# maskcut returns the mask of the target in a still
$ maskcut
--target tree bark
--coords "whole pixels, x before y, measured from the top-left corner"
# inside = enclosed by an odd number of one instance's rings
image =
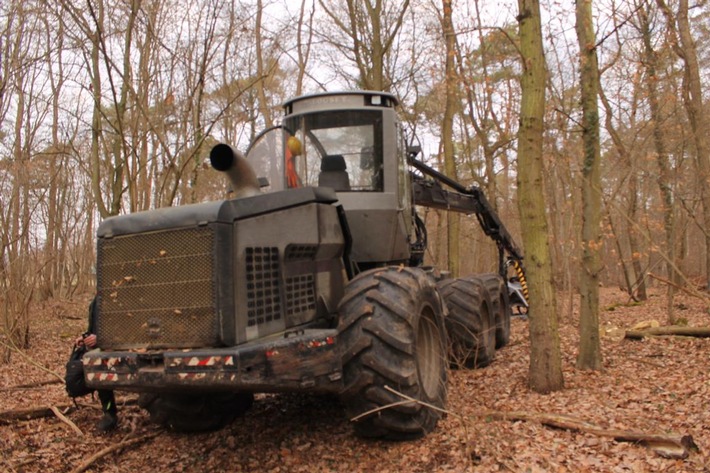
[[[315,6],[312,2],[310,14],[306,16],[306,0],[301,1],[300,13],[297,25],[296,41],[297,45],[297,64],[298,70],[295,91],[296,96],[302,95],[303,89],[304,79],[306,75],[307,67],[309,61],[313,35],[314,33],[313,27],[314,9]],[[307,33],[304,34],[304,23],[307,23]]]
[[[545,393],[562,389],[564,385],[562,372],[557,312],[553,282],[548,229],[543,186],[543,163],[542,159],[546,72],[542,41],[540,6],[538,0],[519,0],[519,17],[520,43],[523,65],[521,80],[522,97],[518,138],[518,169],[526,170],[517,174],[519,212],[521,221],[523,243],[527,256],[527,269],[530,292],[530,311],[529,326],[531,345],[529,376],[530,387],[536,392]]]
[[[693,134],[695,147],[697,176],[703,208],[703,218],[705,227],[710,224],[710,142],[707,135],[709,131],[704,109],[702,90],[702,83],[697,51],[690,27],[688,16],[688,0],[678,0],[678,12],[674,15],[664,0],[657,0],[657,4],[664,14],[672,31],[671,39],[675,52],[684,63],[683,100]],[[704,232],[705,238],[705,261],[706,287],[710,290],[710,232]]]
[[[672,180],[672,170],[662,126],[664,119],[659,99],[657,68],[658,59],[652,43],[651,29],[646,8],[640,8],[638,12],[639,22],[644,48],[644,61],[646,69],[646,84],[652,123],[653,123],[653,141],[656,153],[656,160],[659,172],[657,181],[661,197],[663,215],[665,239],[663,249],[669,259],[665,262],[666,274],[670,279],[676,280],[674,268],[676,262],[675,239],[675,225]],[[666,299],[666,309],[668,324],[674,324],[674,307],[675,288],[671,285],[667,285]]]
[[[452,0],[443,0],[443,6],[442,29],[446,47],[445,72],[446,96],[445,109],[442,124],[442,139],[445,174],[451,178],[457,181],[457,174],[454,145],[453,124],[457,108],[458,85],[455,64],[455,33],[452,20]],[[447,212],[447,242],[448,268],[454,278],[460,275],[460,257],[459,244],[460,218],[458,213],[452,212]]]
[[[601,234],[601,192],[599,116],[597,101],[599,94],[599,74],[594,32],[591,0],[576,0],[576,28],[580,51],[580,82],[582,109],[582,137],[584,148],[582,170],[582,269],[580,273],[580,341],[577,367],[584,369],[598,370],[602,368],[599,329],[599,278],[602,267],[600,252],[603,244]]]
[[[272,75],[271,66],[267,69],[264,64],[265,56],[262,32],[262,22],[263,4],[262,0],[257,0],[257,7],[255,29],[255,49],[256,47],[257,81],[256,85],[259,107],[259,112],[264,120],[264,128],[270,128],[273,124],[272,114],[269,105],[266,95],[267,83]]]
[[[691,34],[688,16],[688,0],[679,0],[677,20],[681,46],[683,53],[682,58],[685,64],[684,101],[693,133],[696,149],[696,157],[701,196],[703,204],[703,214],[705,227],[710,225],[710,143],[707,136],[708,132],[706,113],[704,109],[702,83],[695,42]],[[705,232],[706,287],[710,290],[710,232]]]

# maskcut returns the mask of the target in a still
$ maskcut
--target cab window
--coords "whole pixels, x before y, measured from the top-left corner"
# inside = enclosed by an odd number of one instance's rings
[[[382,191],[384,182],[382,152],[382,123],[380,111],[359,110],[345,111],[327,111],[291,117],[284,121],[283,130],[285,180],[287,187],[310,186],[329,186],[340,192],[357,191]]]

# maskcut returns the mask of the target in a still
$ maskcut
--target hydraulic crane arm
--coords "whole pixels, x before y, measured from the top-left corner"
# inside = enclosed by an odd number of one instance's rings
[[[408,161],[410,165],[431,179],[415,175],[413,181],[413,196],[415,205],[423,206],[468,214],[475,214],[484,233],[496,242],[499,255],[499,273],[507,282],[511,300],[517,306],[520,313],[527,313],[528,305],[528,289],[524,268],[522,264],[523,255],[513,239],[480,188],[476,186],[466,187],[425,164],[415,159],[420,149],[412,148],[408,155]],[[512,266],[518,277],[507,280],[507,266]],[[445,189],[442,184],[448,186],[451,190]]]
[[[501,261],[506,251],[512,258],[519,261],[523,259],[522,253],[480,188],[474,186],[466,187],[439,172],[414,158],[410,152],[409,164],[432,179],[427,179],[416,176],[413,182],[414,203],[418,205],[468,214],[475,214],[485,234],[495,241],[501,253]],[[443,187],[442,183],[453,190],[448,190]]]

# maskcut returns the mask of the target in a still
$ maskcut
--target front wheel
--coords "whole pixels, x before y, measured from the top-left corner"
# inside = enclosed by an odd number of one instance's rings
[[[442,303],[435,284],[424,271],[418,269],[389,267],[372,270],[360,274],[349,283],[338,309],[340,315],[339,330],[343,346],[344,389],[341,395],[349,419],[357,418],[354,431],[360,436],[400,440],[418,438],[433,430],[446,404],[446,345]]]
[[[218,430],[232,422],[236,417],[244,414],[253,405],[253,393],[217,393],[197,395],[181,394],[160,394],[146,393],[140,395],[138,402],[140,406],[148,411],[152,421],[170,430],[181,432],[198,432]]]

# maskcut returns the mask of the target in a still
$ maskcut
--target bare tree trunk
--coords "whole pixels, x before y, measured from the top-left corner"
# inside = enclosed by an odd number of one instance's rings
[[[624,166],[624,178],[627,183],[627,192],[623,193],[627,196],[628,203],[627,210],[627,220],[635,222],[638,216],[638,195],[639,189],[637,171],[634,166],[630,152],[614,124],[614,112],[604,91],[600,88],[599,95],[605,111],[605,127],[619,155],[619,159]],[[607,218],[613,234],[628,294],[635,300],[647,300],[645,278],[641,266],[641,252],[635,228],[627,226],[627,235],[629,244],[630,260],[630,268],[627,262],[619,236],[613,221],[613,217],[607,206]]]
[[[345,5],[338,4],[336,10],[330,1],[319,0],[320,5],[338,29],[346,37],[345,42],[340,38],[330,38],[329,41],[337,48],[343,50],[345,58],[351,58],[359,73],[357,84],[359,88],[382,91],[389,91],[392,84],[391,78],[387,77],[385,69],[386,60],[391,51],[393,43],[400,31],[406,14],[409,8],[410,0],[404,0],[400,6],[391,15],[385,13],[383,0],[344,0]],[[344,11],[346,17],[339,15],[339,11]]]
[[[602,239],[601,234],[601,191],[599,117],[597,102],[599,86],[599,74],[594,32],[591,0],[576,0],[576,28],[580,48],[581,72],[580,84],[583,115],[582,121],[584,150],[584,159],[582,169],[582,270],[580,276],[580,294],[581,298],[580,321],[580,343],[577,365],[581,369],[601,370],[601,356],[599,326],[599,276],[602,269],[601,256]]]
[[[641,252],[636,229],[630,227],[628,236],[631,253],[632,267],[635,280],[631,288],[631,294],[638,300],[643,301],[647,300],[646,280],[644,272],[641,265]],[[631,168],[629,175],[629,190],[627,194],[629,197],[629,218],[634,222],[638,217],[638,196],[639,190],[637,173]]]
[[[707,135],[710,131],[704,107],[703,98],[702,82],[695,43],[691,33],[688,17],[688,0],[679,0],[677,20],[683,56],[681,56],[685,62],[684,101],[693,132],[696,149],[696,156],[701,195],[703,206],[703,215],[705,227],[710,225],[710,142]],[[705,272],[707,281],[706,286],[710,290],[710,232],[705,232]]]
[[[545,62],[542,41],[540,6],[538,0],[519,0],[519,14],[520,44],[523,66],[521,81],[522,96],[518,142],[518,169],[526,169],[524,173],[518,173],[518,202],[524,247],[527,255],[528,282],[530,289],[530,310],[533,315],[528,319],[531,343],[529,382],[532,389],[538,392],[545,393],[562,389],[564,385],[562,373],[556,302],[552,277],[552,267],[543,186],[543,163],[542,158],[545,97]]]
[[[271,70],[267,70],[264,66],[265,55],[262,34],[262,22],[263,4],[262,0],[257,0],[257,8],[255,30],[255,39],[257,72],[257,81],[256,86],[259,105],[259,114],[263,117],[265,128],[270,128],[273,123],[272,115],[266,95],[267,84],[271,75]]]
[[[693,134],[696,156],[696,166],[701,198],[703,205],[703,218],[705,227],[710,225],[710,142],[708,138],[708,126],[703,104],[702,83],[696,47],[690,28],[688,16],[688,0],[679,0],[677,15],[673,14],[663,0],[656,0],[667,19],[670,27],[674,33],[671,37],[676,54],[680,57],[684,64],[683,100]],[[710,289],[710,232],[705,231],[705,271],[707,288]],[[679,39],[679,44],[676,38],[676,33]]]
[[[47,156],[49,175],[48,189],[46,238],[44,251],[45,255],[44,272],[41,291],[43,298],[50,298],[62,293],[59,277],[61,270],[63,259],[61,255],[63,251],[59,248],[63,209],[59,204],[60,198],[60,192],[67,192],[69,189],[60,189],[61,177],[64,173],[63,169],[65,165],[65,150],[59,136],[60,118],[60,96],[65,80],[63,59],[62,55],[64,48],[64,32],[63,23],[59,22],[57,26],[58,30],[52,31],[46,15],[43,19],[46,30],[47,45],[53,42],[57,52],[56,62],[50,57],[47,62],[48,72],[48,77],[52,93],[52,101],[51,112],[52,116],[51,129],[51,144]],[[56,33],[56,37],[52,38],[52,33]]]
[[[296,37],[297,45],[297,64],[298,70],[296,84],[295,95],[299,96],[303,94],[303,89],[304,79],[306,75],[307,67],[309,61],[313,35],[313,27],[314,7],[313,0],[311,0],[311,10],[306,20],[306,0],[301,1],[300,15],[297,24],[297,33]],[[305,41],[304,40],[304,23],[307,23],[307,31]]]
[[[644,62],[646,66],[646,84],[653,129],[653,138],[659,175],[657,180],[661,197],[665,239],[663,247],[668,259],[665,263],[666,274],[670,279],[674,279],[676,261],[675,226],[672,180],[672,171],[663,130],[664,118],[659,101],[657,67],[658,62],[657,55],[652,45],[651,30],[646,8],[639,8],[638,14],[642,38],[644,46]],[[675,324],[674,305],[675,288],[671,285],[666,285],[666,311],[669,324]]]
[[[150,170],[155,156],[151,156],[150,143],[151,139],[146,131],[155,129],[152,122],[161,120],[161,115],[174,99],[171,90],[161,90],[155,104],[151,107],[151,87],[154,82],[151,76],[155,73],[152,66],[156,60],[155,54],[157,38],[155,29],[157,24],[161,7],[159,2],[154,4],[145,4],[139,5],[145,20],[151,27],[144,31],[142,39],[137,41],[140,48],[136,90],[134,99],[138,113],[134,114],[132,125],[134,166],[131,179],[136,181],[136,190],[134,200],[136,210],[145,210],[151,208],[153,191],[153,182]]]
[[[110,211],[105,201],[102,186],[102,175],[101,140],[103,135],[102,110],[102,77],[100,59],[100,33],[103,29],[103,2],[97,2],[98,10],[94,16],[96,31],[93,31],[91,26],[84,22],[80,14],[67,3],[62,3],[66,10],[76,21],[90,41],[89,62],[87,66],[91,80],[90,89],[93,100],[91,132],[90,171],[93,196],[101,217],[105,218],[110,215]]]
[[[0,233],[2,240],[0,271],[0,337],[5,342],[0,349],[0,363],[9,361],[13,349],[23,349],[29,347],[30,323],[28,307],[37,286],[38,264],[32,254],[31,218],[36,210],[36,199],[30,200],[31,176],[29,157],[34,145],[38,125],[32,114],[40,105],[37,95],[31,92],[36,88],[41,61],[46,52],[33,38],[39,32],[34,27],[39,24],[33,20],[33,10],[23,3],[17,1],[7,9],[8,25],[0,37],[0,45],[3,54],[2,89],[14,95],[14,107],[7,107],[2,101],[4,97],[0,96],[1,123],[5,124],[9,132],[6,155],[0,156],[2,183],[2,213]]]
[[[443,6],[442,29],[446,47],[445,71],[446,95],[445,109],[442,124],[442,134],[441,138],[443,147],[444,165],[446,175],[457,181],[457,173],[454,149],[453,120],[457,110],[458,96],[457,78],[455,64],[455,33],[452,21],[452,0],[443,0]],[[447,226],[448,268],[453,277],[458,277],[460,272],[459,235],[460,231],[460,218],[458,214],[453,212],[447,212]]]

